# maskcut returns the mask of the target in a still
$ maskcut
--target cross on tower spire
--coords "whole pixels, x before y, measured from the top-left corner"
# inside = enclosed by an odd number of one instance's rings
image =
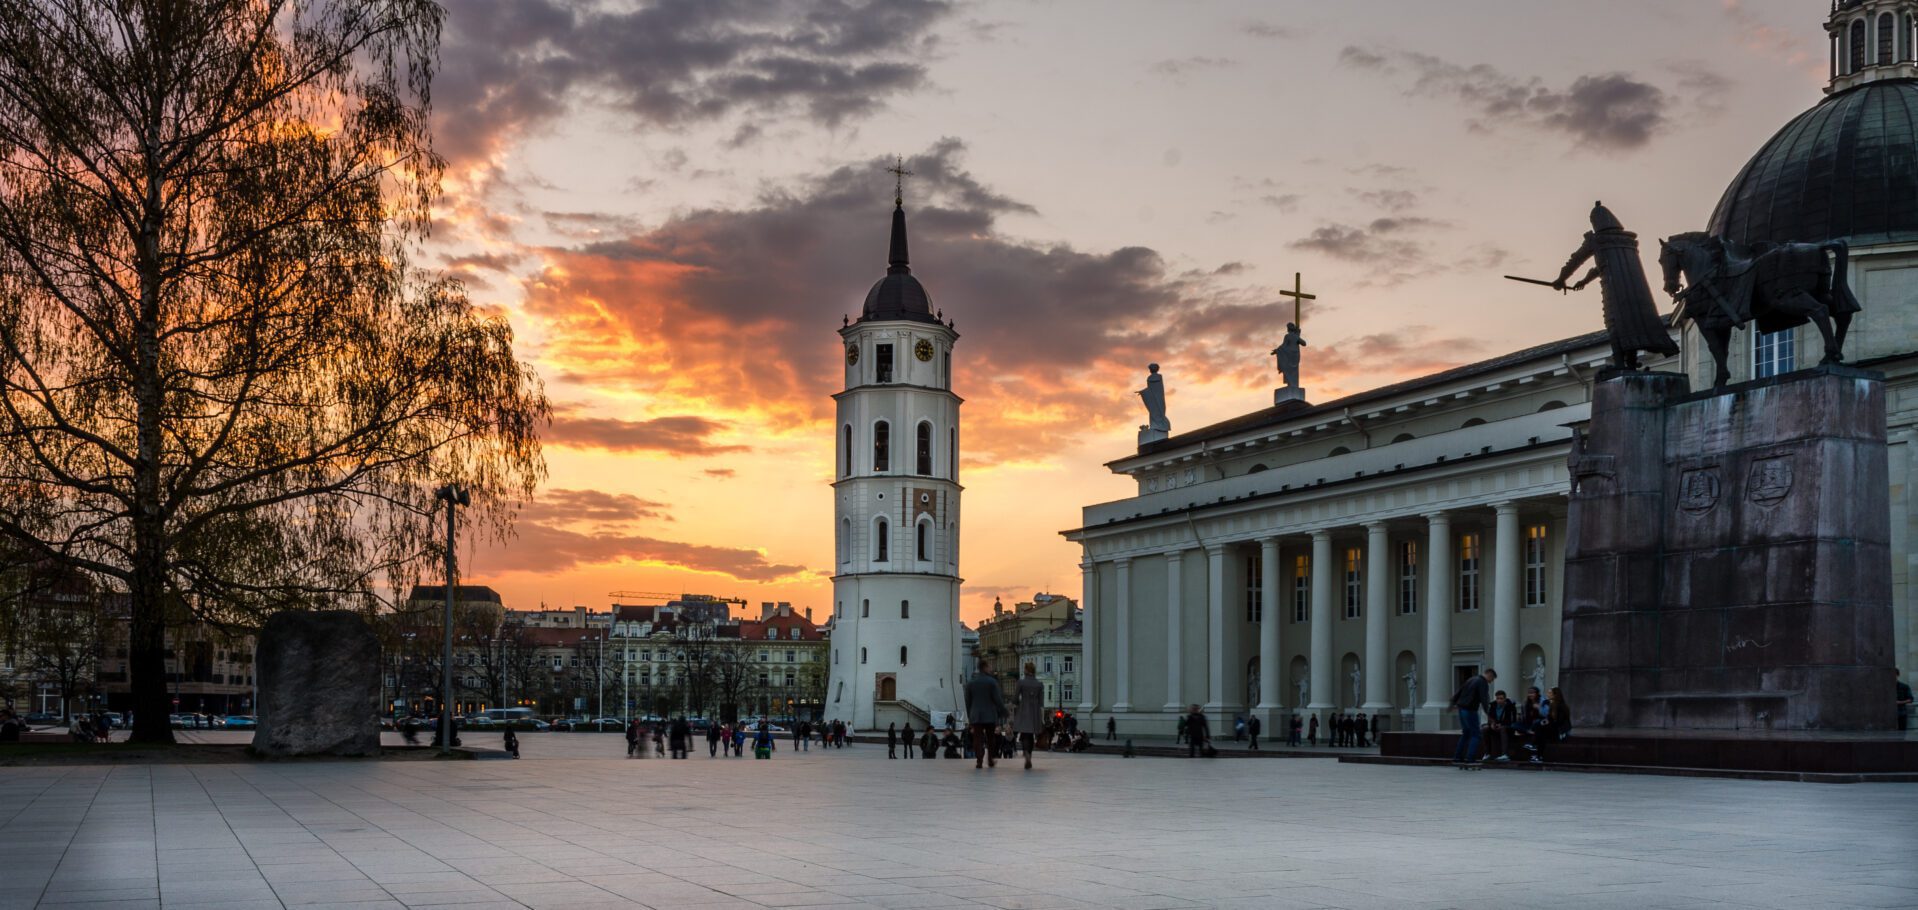
[[[903,178],[915,175],[911,171],[904,168],[902,156],[895,155],[895,165],[885,170],[890,173],[894,174],[896,179],[895,198],[895,206],[903,206]]]

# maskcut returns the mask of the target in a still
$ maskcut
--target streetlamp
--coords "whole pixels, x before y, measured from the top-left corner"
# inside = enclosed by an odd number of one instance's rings
[[[596,684],[595,714],[592,726],[596,732],[599,728],[599,719],[605,716],[603,709],[604,672],[605,662],[604,658],[606,637],[603,631],[598,635],[598,653],[593,674]],[[579,640],[583,643],[589,640],[590,635],[582,635]]]
[[[435,498],[447,504],[446,522],[444,638],[440,734],[440,751],[442,755],[450,755],[453,741],[452,693],[453,681],[453,615],[456,575],[456,507],[470,505],[469,491],[456,485],[450,484],[437,489]]]

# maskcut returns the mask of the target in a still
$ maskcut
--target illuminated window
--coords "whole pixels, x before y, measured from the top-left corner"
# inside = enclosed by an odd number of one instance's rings
[[[1459,540],[1459,593],[1457,610],[1463,612],[1477,611],[1480,607],[1480,587],[1481,535],[1474,533],[1460,535]]]
[[[889,423],[883,420],[876,423],[874,427],[873,450],[873,469],[875,473],[885,472],[889,471]]]
[[[1526,527],[1525,543],[1525,607],[1545,606],[1546,599],[1547,526],[1541,524]]]
[[[1416,614],[1418,606],[1418,550],[1416,541],[1402,541],[1399,548],[1400,564],[1398,612],[1402,615]]]
[[[1795,368],[1795,347],[1793,330],[1788,329],[1770,333],[1753,332],[1753,378],[1765,378],[1789,372]]]
[[[1310,568],[1309,557],[1305,555],[1295,557],[1293,602],[1294,612],[1293,619],[1294,623],[1307,622],[1309,615],[1310,603]]]
[[[1362,552],[1360,548],[1350,547],[1345,550],[1344,559],[1344,619],[1356,619],[1362,615]]]

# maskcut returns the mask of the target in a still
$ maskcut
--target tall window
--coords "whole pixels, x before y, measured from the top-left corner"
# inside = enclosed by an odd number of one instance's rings
[[[1894,40],[1896,33],[1895,21],[1893,15],[1889,13],[1880,14],[1877,25],[1877,62],[1882,65],[1887,65],[1892,63],[1894,59]]]
[[[956,441],[956,426],[949,429],[949,448],[948,467],[949,478],[956,480],[957,474]]]
[[[901,645],[899,653],[899,664],[902,666],[906,665],[908,661],[908,650],[907,646]]]
[[[1062,657],[1062,663],[1061,667],[1063,673],[1069,673],[1073,672],[1073,656],[1067,655]]]
[[[1246,558],[1245,616],[1248,623],[1262,622],[1262,561],[1257,555]]]
[[[869,617],[870,613],[870,600],[865,598],[862,602],[861,618]]]
[[[916,438],[916,473],[922,476],[931,476],[933,472],[933,456],[932,452],[933,438],[933,428],[929,422],[922,422],[917,425]]]
[[[927,562],[930,558],[929,549],[929,523],[921,521],[916,528],[916,559]]]
[[[880,383],[889,383],[893,381],[893,344],[878,344],[876,348],[875,366],[876,370],[876,381]]]
[[[1865,66],[1866,25],[1863,19],[1853,20],[1849,30],[1849,66],[1848,73],[1856,73]]]
[[[1398,600],[1398,611],[1402,616],[1417,613],[1418,593],[1418,551],[1416,541],[1402,541],[1399,548],[1400,566]]]
[[[1795,347],[1793,330],[1788,329],[1770,333],[1753,332],[1753,378],[1765,378],[1789,372],[1795,369]]]
[[[900,613],[901,611],[901,618],[906,619],[910,618],[909,611],[909,601],[902,599]]]
[[[1305,555],[1295,557],[1293,601],[1294,614],[1293,619],[1295,623],[1308,621],[1309,613],[1309,600],[1310,568],[1309,557]]]
[[[885,472],[890,470],[889,443],[889,422],[881,420],[874,425],[873,450],[873,472]]]
[[[1540,524],[1528,526],[1525,530],[1524,553],[1525,577],[1525,607],[1538,607],[1546,605],[1547,526]]]
[[[850,518],[842,519],[840,531],[840,563],[851,563],[853,550],[852,537],[852,527]]]
[[[1480,589],[1481,535],[1473,533],[1459,536],[1459,592],[1457,609],[1462,612],[1478,611],[1480,607]]]
[[[877,520],[875,528],[875,552],[874,561],[879,562],[889,562],[888,546],[889,540],[889,526],[887,520],[883,517]]]
[[[1362,550],[1356,546],[1345,549],[1344,558],[1344,619],[1358,619],[1362,614]]]
[[[843,432],[844,442],[844,462],[842,470],[842,476],[851,476],[854,469],[853,429],[850,425],[846,425]]]
[[[860,662],[862,665],[867,663],[868,659],[868,650],[865,646],[860,649]]]

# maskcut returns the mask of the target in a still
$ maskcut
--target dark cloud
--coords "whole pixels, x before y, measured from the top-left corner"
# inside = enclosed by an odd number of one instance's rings
[[[646,520],[672,521],[667,505],[628,494],[607,493],[595,490],[545,489],[540,491],[536,500],[523,507],[519,514],[520,520],[557,523],[628,523]]]
[[[1359,226],[1335,223],[1319,227],[1306,236],[1289,244],[1290,248],[1320,253],[1342,261],[1365,262],[1383,265],[1394,263],[1423,263],[1426,257],[1424,245],[1406,235],[1440,224],[1434,220],[1420,217],[1381,217]]]
[[[553,573],[585,565],[630,562],[724,575],[743,582],[771,582],[808,575],[805,566],[771,563],[757,550],[686,543],[611,530],[579,531],[561,527],[553,521],[518,521],[512,545],[490,549],[482,561],[486,571]]]
[[[1361,201],[1372,207],[1389,212],[1405,212],[1416,208],[1421,201],[1418,193],[1409,190],[1391,189],[1363,190],[1354,189],[1349,191]]]
[[[1148,67],[1153,74],[1172,77],[1184,76],[1196,72],[1228,68],[1236,65],[1235,61],[1226,58],[1203,56],[1192,56],[1184,58],[1160,60]]]
[[[1540,78],[1514,76],[1487,64],[1463,65],[1418,52],[1385,54],[1349,46],[1340,55],[1342,66],[1397,74],[1401,65],[1412,74],[1411,94],[1455,100],[1472,113],[1467,126],[1480,132],[1515,125],[1563,135],[1582,147],[1608,151],[1631,151],[1642,147],[1670,127],[1673,97],[1662,89],[1621,72],[1580,76],[1564,89],[1549,88]]]
[[[650,125],[674,126],[735,116],[801,116],[830,128],[874,113],[890,98],[927,85],[924,58],[935,40],[932,31],[954,8],[945,0],[639,0],[629,3],[552,0],[449,0],[443,71],[435,81],[436,131],[443,152],[456,159],[486,155],[527,128],[553,120],[583,97],[618,108]]]
[[[658,452],[678,457],[713,455],[746,450],[744,446],[715,444],[711,438],[729,428],[725,422],[698,416],[671,416],[642,420],[633,420],[588,416],[569,408],[556,408],[554,419],[543,438],[544,442],[557,446],[625,452]]]
[[[703,470],[703,474],[709,477],[723,479],[728,479],[734,477],[736,473],[735,469],[725,468],[709,468]]]
[[[1266,194],[1259,197],[1259,201],[1263,204],[1277,209],[1282,212],[1289,213],[1297,210],[1303,198],[1299,193],[1286,193],[1284,194]]]

